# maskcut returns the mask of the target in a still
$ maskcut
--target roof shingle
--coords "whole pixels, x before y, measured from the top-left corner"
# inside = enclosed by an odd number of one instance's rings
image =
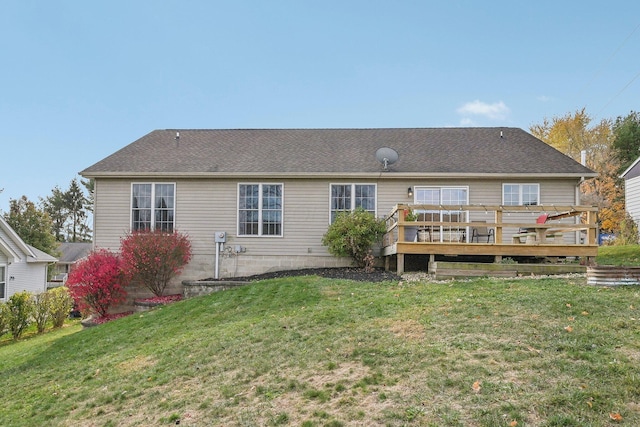
[[[399,153],[399,160],[389,167],[390,172],[430,175],[453,174],[534,174],[596,176],[594,172],[521,129],[520,128],[395,128],[371,129],[248,129],[214,130],[159,130],[153,131],[79,173],[86,177],[141,175],[201,175],[274,174],[333,174],[380,173],[383,166],[376,160],[375,153],[380,147],[390,147]]]

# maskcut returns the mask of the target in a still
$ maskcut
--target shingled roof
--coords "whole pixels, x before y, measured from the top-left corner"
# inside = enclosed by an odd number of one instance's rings
[[[374,155],[379,148],[386,147],[394,149],[399,155],[398,161],[389,167],[388,174],[439,176],[497,175],[596,176],[594,172],[521,129],[515,128],[396,128],[374,129],[246,129],[224,130],[192,130],[170,129],[153,131],[79,173],[86,177],[185,176],[290,176],[379,174],[383,168]]]

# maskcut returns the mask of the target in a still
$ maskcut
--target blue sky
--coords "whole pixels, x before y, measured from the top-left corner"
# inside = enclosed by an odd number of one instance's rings
[[[25,195],[34,202],[49,195],[56,185],[65,190],[77,173],[154,129],[193,128],[314,128],[508,126],[527,129],[534,124],[584,108],[595,120],[623,116],[640,108],[640,2],[616,1],[382,1],[372,0],[158,1],[4,0],[0,5],[0,117],[2,148],[0,157],[0,211],[8,211],[9,201]]]

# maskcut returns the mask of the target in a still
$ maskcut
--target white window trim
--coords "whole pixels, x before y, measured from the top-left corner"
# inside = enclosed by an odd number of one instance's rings
[[[350,210],[352,213],[355,209],[355,197],[353,196],[355,193],[355,186],[374,186],[375,192],[374,197],[374,201],[375,211],[374,216],[377,218],[378,199],[377,194],[377,183],[372,183],[338,182],[329,183],[328,195],[329,199],[328,208],[329,206],[329,224],[331,224],[331,216],[332,210],[331,206],[332,202],[332,186],[337,185],[345,186],[349,184],[352,188],[352,193]]]
[[[150,181],[148,182],[132,182],[130,188],[129,199],[130,205],[129,212],[130,216],[129,223],[129,229],[133,232],[133,185],[151,185],[151,198],[152,202],[151,207],[151,230],[155,230],[155,208],[154,204],[155,198],[155,185],[173,185],[173,194],[174,200],[173,209],[173,230],[176,231],[176,217],[177,195],[177,187],[175,182],[160,182]]]
[[[519,186],[519,199],[517,205],[510,205],[513,206],[524,206],[522,198],[523,198],[523,194],[522,187],[528,185],[535,186],[537,189],[537,205],[541,205],[540,183],[513,183],[507,182],[502,184],[502,205],[506,205],[505,202],[505,186],[509,185],[512,186]],[[535,206],[534,204],[530,206]]]
[[[465,186],[459,185],[450,186],[426,185],[427,186],[415,185],[414,188],[414,203],[418,205],[417,196],[418,190],[423,189],[436,189],[440,190],[447,189],[461,189],[466,191],[466,200],[465,205],[469,205],[469,196],[470,198],[469,190],[469,186]],[[442,205],[442,202],[438,203]]]
[[[285,188],[284,183],[280,182],[240,182],[237,184],[236,209],[236,236],[240,238],[283,238],[285,233],[284,226],[285,228]],[[281,228],[280,226],[281,233],[278,235],[266,235],[262,234],[262,214],[263,210],[262,189],[263,185],[281,185]],[[255,235],[251,234],[240,234],[240,217],[239,213],[240,209],[240,185],[259,185],[259,209],[258,207],[259,214],[258,223],[259,233]]]

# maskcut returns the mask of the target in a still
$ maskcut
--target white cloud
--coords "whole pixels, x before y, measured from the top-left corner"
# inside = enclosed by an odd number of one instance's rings
[[[476,123],[471,119],[467,117],[460,119],[460,126],[468,127],[472,127],[476,126]]]
[[[536,98],[539,101],[544,102],[548,102],[552,100],[553,98],[550,97],[545,95],[541,95]]]
[[[478,100],[469,102],[457,109],[457,112],[462,115],[477,115],[486,117],[493,120],[504,120],[510,112],[510,109],[501,101],[496,103],[490,104],[485,103]]]

